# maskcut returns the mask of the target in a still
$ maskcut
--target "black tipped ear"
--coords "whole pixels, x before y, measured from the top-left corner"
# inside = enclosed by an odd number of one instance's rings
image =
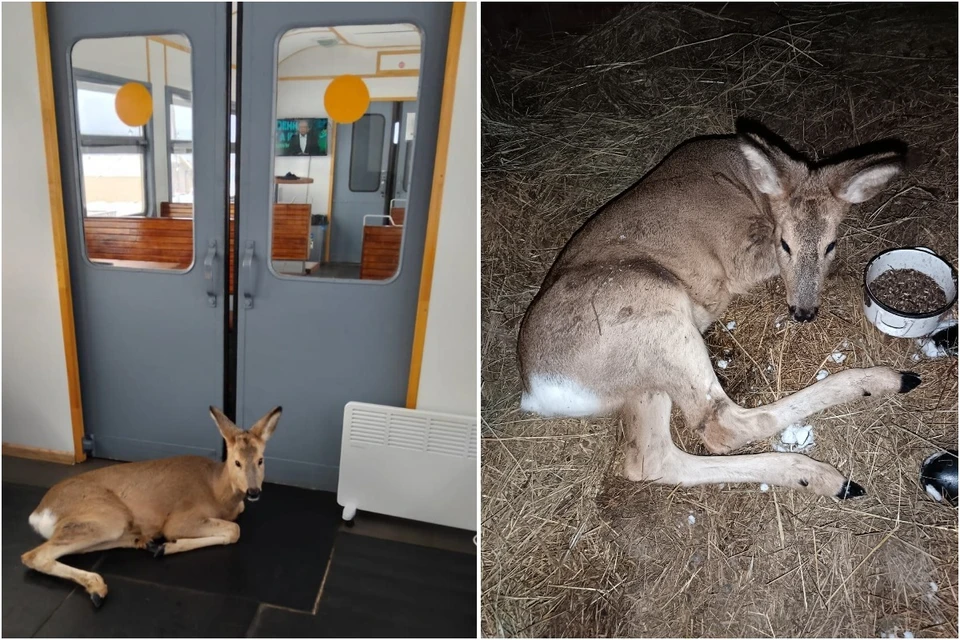
[[[237,435],[242,431],[216,407],[210,406],[209,408],[210,414],[217,426],[222,436],[229,446],[234,443]]]
[[[249,431],[251,434],[265,442],[269,440],[275,430],[280,417],[282,413],[282,407],[277,406],[254,424]]]
[[[738,121],[738,141],[740,150],[747,162],[751,179],[758,190],[775,198],[787,197],[794,187],[798,171],[805,169],[805,164],[793,158],[782,148],[756,131],[749,129]]]
[[[892,179],[904,171],[906,167],[906,155],[899,153],[885,153],[843,162],[833,168],[834,175],[831,181],[831,189],[836,197],[849,203],[856,204],[864,202],[872,198],[882,191]]]

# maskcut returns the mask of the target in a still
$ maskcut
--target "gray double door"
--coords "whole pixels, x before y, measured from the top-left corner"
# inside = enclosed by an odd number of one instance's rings
[[[267,481],[313,488],[336,490],[344,404],[355,400],[402,407],[406,395],[437,136],[451,8],[449,4],[288,3],[241,3],[237,84],[239,139],[234,150],[228,139],[231,5],[198,3],[48,3],[60,154],[85,428],[92,455],[121,460],[136,460],[188,453],[220,458],[223,443],[206,410],[234,396],[236,423],[245,428],[274,406],[283,405],[284,416],[266,451]],[[418,122],[398,275],[386,282],[283,276],[272,269],[274,158],[279,40],[288,30],[371,24],[414,24],[420,31]],[[95,258],[94,233],[117,233],[112,221],[93,220],[91,198],[99,183],[92,180],[90,139],[82,134],[74,45],[86,40],[137,36],[164,40],[166,58],[153,74],[168,74],[171,85],[178,42],[188,41],[192,90],[192,157],[185,163],[172,142],[168,154],[193,174],[191,231],[161,231],[169,239],[191,233],[192,262],[165,268],[145,259],[124,264]],[[236,178],[235,294],[228,291],[228,158],[232,150],[241,159]],[[164,171],[155,149],[142,155],[153,173]],[[175,109],[167,105],[168,113],[153,112],[171,132]],[[163,218],[158,201],[142,216]],[[155,136],[160,123],[152,122],[143,129]],[[167,199],[175,200],[171,180]],[[124,152],[104,147],[103,154]]]

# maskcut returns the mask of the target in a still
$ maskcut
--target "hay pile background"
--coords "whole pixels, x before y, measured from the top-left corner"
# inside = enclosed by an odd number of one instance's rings
[[[482,626],[485,636],[866,636],[910,632],[919,637],[957,637],[957,511],[933,502],[918,489],[918,466],[929,452],[957,442],[957,379],[955,358],[914,361],[914,341],[886,338],[864,320],[860,309],[862,269],[875,252],[896,245],[927,245],[957,263],[957,6],[783,5],[761,11],[730,4],[718,15],[680,5],[631,6],[585,36],[562,36],[529,44],[519,39],[483,53],[482,128]],[[881,364],[920,372],[925,383],[912,394],[843,406],[815,417],[814,458],[829,462],[867,488],[867,498],[842,503],[786,490],[745,485],[688,489],[628,483],[619,478],[621,427],[616,419],[546,420],[520,412],[515,346],[519,321],[558,251],[589,214],[643,175],[677,144],[698,134],[729,133],[738,115],[758,118],[802,152],[819,157],[874,139],[896,136],[918,151],[917,166],[879,197],[855,209],[844,225],[836,275],[828,284],[818,321],[806,326],[787,321],[783,287],[776,281],[739,300],[705,337],[713,355],[731,363],[717,374],[733,399],[748,406],[768,403],[813,383],[817,371]],[[705,453],[699,442],[674,415],[674,438],[686,451]],[[761,442],[746,451],[770,451],[772,442]],[[829,358],[837,350],[848,356],[841,365]],[[721,327],[732,319],[738,324],[731,333]]]

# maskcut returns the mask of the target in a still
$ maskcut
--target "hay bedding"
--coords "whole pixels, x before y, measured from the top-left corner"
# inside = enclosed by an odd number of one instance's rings
[[[956,359],[916,360],[916,344],[883,336],[861,317],[861,272],[867,260],[882,248],[921,243],[955,260],[957,253],[957,6],[784,5],[762,9],[725,5],[722,11],[679,5],[632,5],[592,32],[527,44],[517,39],[482,56],[482,630],[486,636],[877,636],[957,637],[957,512],[929,500],[918,487],[918,465],[935,448],[958,442]],[[705,337],[713,355],[730,363],[717,373],[731,397],[748,407],[770,402],[813,383],[817,372],[881,364],[920,372],[925,384],[910,394],[839,407],[811,419],[817,437],[811,456],[835,465],[867,488],[868,497],[844,503],[774,487],[763,493],[755,484],[682,488],[630,483],[619,478],[621,429],[616,419],[546,420],[520,412],[515,346],[519,321],[558,251],[586,217],[649,170],[674,146],[695,135],[730,132],[738,115],[755,116],[806,154],[822,156],[856,143],[890,136],[902,139],[919,153],[914,169],[877,198],[855,209],[844,225],[835,274],[827,286],[819,320],[806,326],[787,321],[782,285],[774,281],[737,301]],[[674,415],[674,439],[687,451],[705,453],[699,442]],[[769,451],[774,443],[761,442],[746,452]]]

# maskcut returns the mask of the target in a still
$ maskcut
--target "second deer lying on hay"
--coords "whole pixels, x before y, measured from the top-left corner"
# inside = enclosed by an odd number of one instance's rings
[[[281,407],[275,408],[246,431],[239,430],[219,409],[210,406],[210,411],[227,445],[227,461],[217,462],[200,456],[183,456],[110,466],[69,478],[51,488],[29,518],[29,523],[48,541],[21,556],[22,562],[31,569],[72,580],[84,588],[98,608],[107,594],[107,586],[99,574],[68,566],[57,560],[65,555],[119,548],[147,549],[157,556],[178,553],[215,545],[233,544],[239,539],[240,529],[234,521],[244,509],[244,497],[253,502],[259,499],[264,474],[263,451],[281,416]]]
[[[769,483],[842,498],[862,496],[866,491],[829,465],[799,454],[779,453],[717,457],[691,455],[674,446],[669,429],[671,406],[677,403],[687,423],[698,431],[709,451],[721,454],[766,437],[829,407],[866,396],[909,392],[921,382],[918,375],[881,366],[843,371],[769,405],[748,409],[733,402],[719,385],[702,334],[724,311],[734,297],[779,274],[785,285],[789,310],[796,321],[809,322],[817,316],[822,285],[835,254],[838,225],[850,206],[870,199],[904,168],[905,153],[899,144],[881,150],[854,149],[826,162],[810,163],[759,128],[740,123],[737,136],[693,140],[677,148],[653,171],[591,217],[561,251],[525,315],[519,332],[518,352],[523,383],[522,408],[547,416],[592,416],[621,411],[626,429],[625,475],[631,479],[685,485],[731,482]]]

